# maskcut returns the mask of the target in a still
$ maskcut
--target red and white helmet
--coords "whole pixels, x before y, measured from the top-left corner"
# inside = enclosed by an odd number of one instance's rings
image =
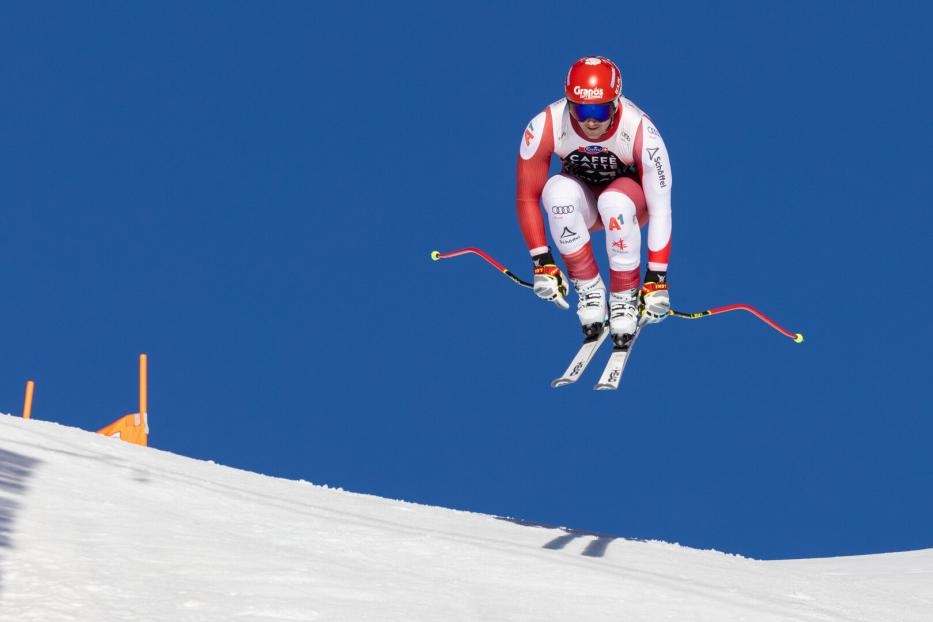
[[[565,85],[565,93],[568,101],[580,104],[597,104],[614,102],[619,96],[621,92],[621,75],[617,66],[607,58],[599,56],[590,56],[582,58],[574,63],[568,72]]]

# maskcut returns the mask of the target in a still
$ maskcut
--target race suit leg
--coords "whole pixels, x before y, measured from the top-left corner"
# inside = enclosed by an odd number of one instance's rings
[[[548,180],[542,192],[542,204],[548,219],[551,236],[564,260],[569,276],[572,280],[586,280],[598,276],[598,268],[593,255],[589,231],[593,227],[598,225],[597,200],[588,186],[575,178],[564,174],[558,174]]]
[[[639,287],[640,282],[640,250],[641,240],[640,227],[648,221],[645,196],[641,186],[633,179],[624,176],[613,181],[599,194],[597,206],[606,234],[606,246],[610,264],[610,292],[619,292]]]

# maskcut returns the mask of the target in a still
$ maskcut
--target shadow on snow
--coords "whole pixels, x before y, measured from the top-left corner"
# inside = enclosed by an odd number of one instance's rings
[[[591,557],[603,557],[611,542],[616,539],[641,540],[637,538],[625,538],[592,532],[588,532],[549,525],[512,517],[496,517],[497,519],[528,527],[537,527],[551,529],[557,529],[565,533],[544,544],[541,548],[552,550],[559,550],[563,549],[577,538],[593,538],[581,553],[581,555]]]
[[[29,457],[6,450],[0,449],[0,562],[5,549],[13,548],[13,532],[16,516],[21,506],[18,498],[26,494],[28,486],[27,481],[40,461]],[[2,575],[0,575],[0,591],[2,588]]]

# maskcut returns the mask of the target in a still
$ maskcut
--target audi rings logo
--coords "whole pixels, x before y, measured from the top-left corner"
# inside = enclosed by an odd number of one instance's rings
[[[552,213],[556,215],[565,215],[573,213],[575,209],[573,205],[563,205],[561,206],[552,206],[551,209]]]

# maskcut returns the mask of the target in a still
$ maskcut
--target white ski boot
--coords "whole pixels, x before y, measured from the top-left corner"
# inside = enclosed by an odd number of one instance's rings
[[[624,348],[632,341],[638,325],[638,288],[634,288],[618,292],[612,292],[609,298],[610,316],[610,328],[614,346]]]
[[[590,339],[594,338],[601,334],[607,318],[606,288],[599,274],[592,279],[582,280],[570,279],[578,295],[577,313],[582,326],[585,338]]]

